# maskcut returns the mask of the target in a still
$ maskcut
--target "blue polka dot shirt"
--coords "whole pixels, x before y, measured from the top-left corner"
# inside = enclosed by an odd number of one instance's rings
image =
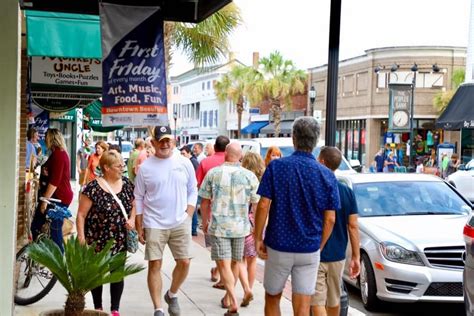
[[[318,162],[312,154],[296,150],[291,156],[272,161],[267,168],[263,176],[257,193],[271,200],[268,222],[265,234],[265,244],[275,250],[284,252],[301,253],[309,253],[319,250],[321,239],[324,211],[340,209],[340,203],[337,180],[330,170]]]

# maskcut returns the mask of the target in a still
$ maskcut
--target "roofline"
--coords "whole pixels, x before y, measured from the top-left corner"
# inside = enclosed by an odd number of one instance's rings
[[[223,64],[213,65],[201,67],[196,67],[189,70],[181,74],[175,76],[171,76],[170,78],[170,82],[173,81],[178,81],[187,75],[195,71],[199,71],[203,71],[197,74],[205,74],[210,72],[215,71],[223,67],[235,62],[238,63],[243,66],[247,66],[246,65],[237,59],[233,59]]]
[[[365,54],[360,55],[344,59],[339,61],[340,66],[345,66],[342,64],[348,63],[359,60],[361,62],[368,60],[373,59],[370,55],[373,55],[377,53],[388,52],[393,52],[407,50],[415,51],[426,50],[440,50],[438,51],[447,50],[463,50],[467,52],[467,48],[460,46],[443,46],[435,45],[431,46],[427,45],[420,45],[418,46],[392,46],[373,48],[365,50]],[[308,72],[322,69],[327,68],[328,64],[327,63],[321,65],[308,68]]]

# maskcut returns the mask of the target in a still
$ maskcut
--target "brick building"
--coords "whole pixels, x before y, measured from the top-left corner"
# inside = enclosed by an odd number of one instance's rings
[[[430,134],[435,136],[437,141],[445,140],[454,143],[459,141],[455,133],[449,133],[443,134],[443,130],[435,130],[434,123],[438,115],[433,106],[433,99],[437,92],[451,89],[453,70],[465,67],[466,48],[460,47],[425,46],[411,46],[409,47],[389,47],[369,49],[364,55],[340,61],[339,68],[337,110],[336,144],[348,159],[359,159],[363,165],[369,166],[378,149],[389,143],[406,151],[407,133],[395,133],[391,135],[388,130],[389,110],[389,83],[411,83],[414,74],[411,68],[416,63],[418,67],[414,97],[414,120],[415,134],[419,135],[426,139]],[[308,69],[309,87],[313,86],[316,91],[316,98],[313,109],[322,111],[322,118],[326,117],[327,65],[322,65]],[[323,130],[326,122],[323,120]]]

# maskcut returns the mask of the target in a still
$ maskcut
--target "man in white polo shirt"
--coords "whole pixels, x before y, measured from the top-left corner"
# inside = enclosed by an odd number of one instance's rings
[[[146,243],[145,258],[148,262],[148,284],[150,293],[155,309],[154,316],[164,315],[161,299],[162,285],[161,272],[162,259],[165,246],[168,245],[176,262],[170,289],[165,294],[164,298],[168,305],[168,311],[171,316],[181,315],[177,299],[178,290],[186,278],[189,270],[190,261],[189,248],[191,240],[191,220],[197,200],[197,183],[194,169],[190,160],[178,155],[173,155],[173,148],[171,132],[169,126],[156,126],[153,131],[152,144],[156,153],[143,162],[135,180],[135,199],[137,212],[136,227],[139,235],[139,239],[142,244]]]

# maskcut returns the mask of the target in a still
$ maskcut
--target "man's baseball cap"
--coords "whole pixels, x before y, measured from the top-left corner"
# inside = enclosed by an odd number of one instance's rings
[[[153,133],[154,138],[158,141],[160,141],[167,138],[169,139],[173,139],[173,137],[171,134],[171,130],[169,126],[155,126]]]

